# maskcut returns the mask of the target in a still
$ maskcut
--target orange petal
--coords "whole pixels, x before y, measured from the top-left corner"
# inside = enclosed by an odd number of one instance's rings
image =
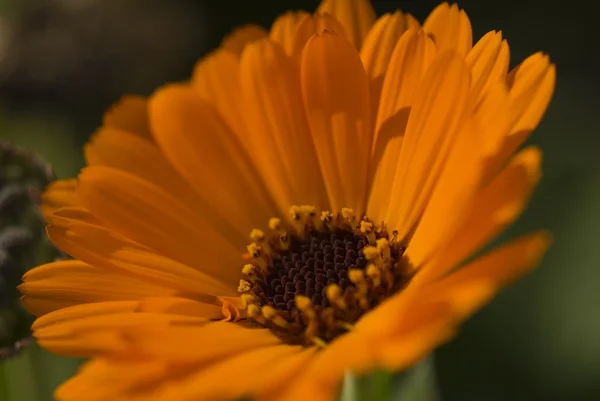
[[[472,208],[476,193],[480,188],[486,174],[486,157],[496,152],[507,131],[509,124],[509,103],[505,85],[500,82],[492,85],[470,119],[464,122],[450,154],[429,202],[420,219],[407,251],[407,255],[415,267],[419,266],[448,239],[460,225],[460,223]]]
[[[385,219],[390,229],[397,228],[400,238],[404,238],[409,234],[431,195],[439,174],[443,170],[446,157],[463,122],[469,87],[469,74],[465,64],[461,57],[452,52],[446,52],[435,59],[423,79],[423,83],[414,101],[402,146],[396,175],[393,183],[390,183],[392,193],[398,195],[392,200]]]
[[[41,210],[46,220],[56,211],[61,208],[80,205],[80,201],[76,192],[76,186],[77,182],[76,179],[63,179],[51,182],[42,195],[42,201]]]
[[[197,373],[189,376],[184,380],[172,384],[162,395],[161,400],[177,399],[183,401],[207,400],[222,401],[237,399],[242,396],[254,394],[263,389],[264,384],[275,387],[291,380],[303,368],[302,363],[310,360],[314,354],[314,350],[305,350],[299,346],[278,345],[249,350],[208,366]],[[247,374],[251,371],[261,373],[258,375]]]
[[[200,200],[189,185],[172,166],[155,143],[121,130],[109,127],[100,129],[85,146],[85,154],[88,165],[101,165],[121,170],[127,173],[135,175],[159,187],[173,195],[191,210],[201,210]],[[223,221],[213,221],[212,224],[216,225],[223,224]]]
[[[132,346],[132,351],[154,358],[180,363],[192,363],[198,366],[224,359],[248,350],[281,344],[280,340],[267,329],[249,329],[234,323],[224,322],[212,322],[203,326],[186,326],[182,325],[164,326],[158,326],[136,330],[130,330],[126,335]]]
[[[398,171],[400,153],[412,103],[420,85],[422,78],[433,60],[435,53],[435,47],[430,38],[421,31],[411,28],[398,41],[391,56],[390,65],[385,75],[375,130],[375,137],[373,147],[371,170],[373,183],[369,203],[368,215],[376,221],[380,221],[384,218],[390,204],[392,195],[390,188]]]
[[[428,282],[441,276],[464,260],[497,235],[521,213],[540,177],[541,152],[537,148],[526,148],[518,154],[508,166],[484,188],[477,195],[473,202],[474,206],[462,222],[452,238],[448,240],[447,244],[437,252],[435,256],[412,281],[417,282]]]
[[[310,14],[304,11],[288,11],[275,20],[271,28],[269,36],[271,40],[279,43],[283,48],[288,56],[291,56],[294,52],[294,42],[299,24],[305,18],[310,17]]]
[[[333,210],[339,210],[344,207],[350,207],[360,214],[364,212],[366,205],[366,190],[369,158],[366,150],[370,149],[372,137],[370,128],[368,80],[357,52],[346,40],[336,34],[326,31],[321,35],[315,35],[306,46],[303,54],[301,68],[301,80],[305,106],[331,206]]]
[[[412,106],[419,87],[426,72],[434,59],[435,53],[435,46],[432,41],[423,31],[411,28],[402,36],[395,46],[390,57],[389,67],[385,76],[377,117],[376,131],[380,128],[384,122],[401,110]]]
[[[367,35],[360,51],[360,55],[370,82],[370,96],[372,108],[371,112],[373,116],[376,116],[385,73],[390,63],[390,59],[398,41],[403,33],[409,28],[409,21],[402,12],[397,11],[392,14],[385,14],[378,19]]]
[[[413,266],[417,268],[435,252],[439,249],[439,246],[453,234],[457,225],[471,209],[474,196],[479,188],[484,172],[484,160],[482,148],[482,141],[478,138],[485,132],[479,132],[473,119],[465,122],[456,137],[454,144],[429,200],[417,225],[407,248],[406,253]]]
[[[194,70],[191,82],[192,86],[202,98],[212,103],[222,117],[229,126],[240,141],[242,143],[246,132],[245,123],[242,117],[244,104],[240,100],[241,92],[239,76],[239,57],[226,50],[219,49],[206,56],[198,62]]]
[[[491,159],[489,168],[490,174],[494,174],[524,142],[537,126],[544,114],[553,94],[556,80],[556,70],[554,65],[550,63],[548,56],[537,53],[528,58],[510,73],[508,79],[511,108],[511,122],[510,133],[506,138],[499,152]]]
[[[308,204],[323,208],[328,206],[322,177],[315,152],[315,148],[303,107],[297,71],[292,59],[286,55],[280,45],[269,40],[265,39],[248,46],[241,59],[241,79],[243,98],[247,105],[245,113],[248,130],[248,141],[253,149],[253,158],[279,208],[279,216],[287,216],[289,208],[294,204]],[[257,214],[254,210],[248,214]]]
[[[346,334],[333,342],[316,356],[312,362],[304,369],[305,373],[296,378],[293,384],[286,389],[285,394],[277,398],[284,401],[290,401],[306,399],[327,401],[333,399],[347,372],[357,375],[365,374],[377,368],[400,372],[414,365],[426,356],[439,345],[449,339],[454,332],[452,315],[448,313],[449,308],[442,304],[437,303],[425,308],[418,309],[401,318],[395,315],[394,319],[390,319],[388,314],[385,320],[392,320],[396,323],[394,332],[389,330],[393,326],[389,326],[387,331],[376,330],[358,331]]]
[[[500,32],[490,31],[480,39],[467,55],[465,60],[471,69],[472,78],[471,83],[472,88],[471,91],[474,102],[476,105],[490,86],[505,81],[508,70],[510,53],[506,40],[502,40],[502,35]]]
[[[376,20],[376,13],[370,1],[368,0],[355,0],[351,1],[345,0],[322,0],[316,12],[321,14],[328,13],[338,20],[347,32],[351,42],[356,49],[360,49],[364,39]]]
[[[45,314],[57,307],[55,303],[44,304],[46,299],[59,300],[65,306],[69,306],[84,303],[107,301],[130,300],[159,295],[175,293],[174,290],[120,274],[106,271],[86,264],[77,260],[66,260],[47,264],[34,268],[24,275],[23,279],[24,283],[19,286],[19,290],[25,295],[23,303],[31,313],[37,316]]]
[[[539,232],[512,241],[479,258],[429,286],[422,295],[432,301],[442,301],[450,304],[455,314],[464,319],[486,303],[504,286],[524,274],[537,265],[551,243],[550,236],[544,232]]]
[[[216,295],[230,295],[235,294],[237,280],[231,282],[229,287],[199,270],[163,256],[120,235],[96,224],[80,220],[70,214],[71,210],[67,208],[60,210],[60,216],[54,215],[47,229],[50,239],[61,249],[70,255],[92,265],[114,273],[137,278],[149,283],[163,287],[164,291],[155,294],[171,294],[175,293],[199,297],[209,294]],[[214,267],[209,263],[201,266],[209,270]]]
[[[491,159],[499,152],[509,131],[510,123],[510,102],[506,85],[502,82],[498,82],[490,85],[483,95],[478,105],[474,111],[474,115],[480,134],[479,140],[482,141],[482,150],[485,157]]]
[[[508,78],[510,89],[509,93],[511,102],[511,113],[512,117],[511,126],[512,135],[519,135],[522,131],[531,132],[538,124],[546,110],[554,91],[556,76],[555,66],[551,64],[548,56],[541,53],[537,53],[529,57],[513,70]]]
[[[423,28],[433,39],[437,47],[438,51],[452,50],[465,57],[472,48],[472,31],[470,21],[464,10],[459,9],[457,4],[450,5],[446,2],[436,7],[429,15],[423,24]]]
[[[141,394],[145,393],[144,389],[152,388],[165,380],[170,374],[168,364],[163,361],[138,359],[95,359],[84,364],[79,370],[76,375],[58,387],[55,393],[56,399],[60,401],[123,401],[127,400],[136,401]]]
[[[123,97],[116,103],[105,113],[103,121],[104,126],[126,131],[141,137],[145,139],[152,140],[152,135],[150,131],[148,123],[147,102],[146,97],[131,95]]]
[[[200,317],[212,320],[218,320],[223,319],[223,316],[220,305],[202,302],[187,298],[167,296],[155,296],[146,298],[140,300],[136,311],[146,313],[173,314],[194,317]]]
[[[151,119],[157,142],[167,157],[179,172],[195,189],[198,197],[203,201],[202,209],[205,216],[213,216],[213,220],[220,220],[219,233],[234,245],[238,252],[243,249],[252,228],[262,227],[269,218],[275,215],[275,209],[261,178],[250,159],[238,140],[212,106],[197,95],[189,85],[170,85],[155,93],[150,102]]]
[[[135,300],[124,300],[122,301],[106,301],[75,305],[58,310],[53,311],[37,319],[32,326],[32,330],[36,330],[55,325],[58,323],[80,319],[94,316],[107,315],[118,313],[133,313],[138,308],[139,302]]]
[[[300,59],[305,46],[314,34],[322,34],[324,30],[327,30],[335,33],[345,38],[349,39],[343,27],[337,19],[328,14],[316,14],[312,15],[306,15],[299,22],[293,42],[293,51],[292,55],[296,58]]]
[[[259,39],[265,38],[268,34],[266,30],[260,26],[251,24],[243,26],[236,29],[222,40],[221,44],[221,48],[240,57],[245,47],[245,46]]]
[[[61,355],[83,357],[90,357],[109,354],[117,354],[132,349],[125,334],[129,331],[141,331],[156,327],[166,327],[170,325],[183,324],[190,326],[200,326],[209,322],[206,319],[176,315],[126,312],[122,313],[102,314],[83,317],[78,319],[64,320],[38,328],[33,335],[41,346]]]

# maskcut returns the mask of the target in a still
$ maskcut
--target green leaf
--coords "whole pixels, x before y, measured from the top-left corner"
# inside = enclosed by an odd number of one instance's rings
[[[434,365],[431,356],[418,364],[411,369],[402,373],[396,374],[380,370],[375,371],[363,376],[357,376],[347,373],[343,383],[338,401],[438,401],[439,397],[435,378]]]

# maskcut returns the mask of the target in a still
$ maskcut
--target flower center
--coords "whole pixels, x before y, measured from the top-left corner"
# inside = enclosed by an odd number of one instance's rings
[[[403,256],[404,249],[397,240],[395,232],[388,233],[384,225],[377,226],[365,217],[359,219],[351,209],[344,209],[336,215],[325,210],[318,216],[313,206],[293,206],[290,212],[294,224],[287,226],[275,218],[269,221],[269,235],[260,230],[252,230],[251,237],[253,241],[248,247],[248,262],[241,271],[247,278],[241,280],[238,290],[245,304],[248,318],[261,325],[269,328],[287,343],[294,344],[324,346],[338,336],[352,329],[353,324],[365,313],[405,286],[410,278],[408,264]]]

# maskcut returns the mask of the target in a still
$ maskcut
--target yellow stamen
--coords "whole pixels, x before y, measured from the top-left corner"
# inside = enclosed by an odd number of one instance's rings
[[[347,330],[347,331],[351,331],[354,330],[354,325],[344,322],[340,322],[339,325],[341,327]]]
[[[380,259],[381,255],[381,253],[379,249],[373,246],[365,246],[363,249],[363,254],[366,260],[370,262],[375,263]]]
[[[316,216],[315,210],[315,206],[309,205],[301,205],[300,208],[302,212],[307,218],[311,219]]]
[[[320,219],[316,217],[318,216],[317,215],[315,206],[311,205],[305,205],[301,206],[303,213],[307,221],[311,226],[313,228],[320,229],[321,223]]]
[[[313,343],[315,345],[318,347],[322,348],[326,348],[328,345],[325,341],[317,337],[311,337],[310,339]]]
[[[254,261],[261,269],[266,270],[268,264],[266,260],[264,259],[264,255],[262,247],[255,243],[252,243],[247,246],[247,250],[249,254],[250,254]]]
[[[390,259],[391,258],[391,254],[389,241],[385,238],[381,238],[376,241],[377,244],[377,248],[380,252],[382,256],[384,261],[386,261]]]
[[[273,231],[277,231],[280,229],[281,225],[281,220],[278,218],[271,218],[268,223],[268,227]]]
[[[371,222],[366,220],[362,220],[360,223],[360,230],[366,237],[370,245],[375,245],[376,241],[376,237],[374,231],[374,226]]]
[[[278,326],[285,328],[289,327],[289,322],[288,322],[282,317],[277,313],[276,309],[271,306],[262,306],[262,313],[263,317],[272,322]]]
[[[336,284],[331,284],[326,287],[326,295],[330,302],[338,307],[338,308],[343,310],[346,309],[346,305],[341,288]]]
[[[292,219],[295,228],[297,233],[300,237],[304,237],[306,233],[306,221],[304,217],[304,212],[302,207],[294,205],[290,208],[289,213]]]
[[[326,309],[322,310],[320,315],[321,319],[330,330],[335,330],[337,326],[339,326],[340,325],[336,322],[335,315],[335,310],[332,308],[324,308]]]
[[[320,219],[325,223],[331,223],[333,220],[333,213],[329,211],[323,211],[322,210]]]
[[[265,324],[265,320],[261,313],[261,308],[258,306],[254,304],[250,304],[247,308],[247,315],[251,318],[259,323],[264,324]]]
[[[343,219],[349,224],[352,230],[356,229],[357,225],[355,212],[352,209],[348,208],[342,208],[341,212],[342,214]]]
[[[351,282],[355,284],[356,284],[360,283],[364,281],[364,275],[363,270],[357,268],[353,268],[348,270],[348,277]]]
[[[251,305],[257,304],[259,302],[258,301],[257,297],[253,295],[248,293],[245,293],[240,295],[240,297],[245,308],[247,308]]]
[[[252,243],[247,246],[247,250],[250,255],[254,258],[258,258],[262,256],[262,249],[259,245],[255,243]]]
[[[369,264],[366,270],[366,275],[370,278],[372,282],[375,287],[379,287],[381,284],[381,272],[379,268],[375,265],[373,264]]]
[[[359,269],[349,269],[348,274],[349,280],[355,284],[357,291],[355,295],[355,299],[363,310],[368,310],[369,304],[367,297],[368,291],[368,286],[365,280],[364,274],[363,270]]]
[[[354,325],[345,322],[341,322],[339,326],[349,331],[355,330],[354,329]]]
[[[302,210],[299,206],[295,205],[291,207],[289,211],[289,214],[293,221],[297,221],[300,220]]]
[[[289,233],[282,233],[279,237],[279,245],[281,250],[284,251],[288,249],[290,245],[290,238],[288,234]]]
[[[295,298],[296,307],[308,318],[312,320],[316,318],[316,313],[314,309],[310,299],[308,297],[301,295],[296,295]]]
[[[243,268],[242,269],[242,273],[247,276],[253,277],[256,276],[257,272],[257,267],[251,264],[245,264]]]
[[[253,242],[260,243],[264,241],[265,237],[265,235],[263,231],[259,229],[252,229],[251,234],[250,232],[250,237]]]
[[[317,229],[322,231],[323,227],[325,227],[329,229],[331,229],[333,224],[333,220],[334,216],[332,212],[328,211],[322,211],[320,217],[319,221],[317,223]]]
[[[240,293],[245,293],[251,291],[252,287],[251,283],[246,280],[242,279],[241,279],[239,283],[237,291]]]

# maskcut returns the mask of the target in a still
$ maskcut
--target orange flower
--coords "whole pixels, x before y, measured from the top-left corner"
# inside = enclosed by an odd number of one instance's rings
[[[314,15],[297,11],[280,16],[268,33],[253,25],[239,29],[224,40],[221,47],[199,62],[190,83],[166,85],[147,99],[129,96],[107,113],[103,126],[85,148],[88,165],[75,180],[54,183],[45,194],[48,234],[55,244],[76,259],[39,266],[24,277],[23,302],[38,318],[33,328],[40,345],[57,353],[92,358],[76,376],[57,390],[58,400],[227,400],[249,394],[260,400],[330,400],[334,395],[346,370],[359,373],[378,367],[406,370],[454,334],[459,323],[495,295],[498,289],[535,265],[550,243],[547,233],[539,232],[515,240],[473,260],[469,258],[518,217],[540,177],[541,151],[533,146],[517,151],[539,122],[551,98],[556,72],[546,55],[534,54],[509,73],[509,47],[499,32],[488,33],[473,46],[469,18],[455,5],[441,4],[421,26],[411,15],[398,12],[377,19],[368,0],[325,0]]]

